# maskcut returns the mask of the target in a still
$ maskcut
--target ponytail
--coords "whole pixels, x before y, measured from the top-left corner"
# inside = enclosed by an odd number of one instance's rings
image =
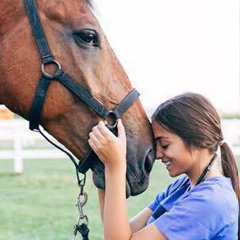
[[[232,182],[233,188],[236,194],[238,200],[239,206],[240,209],[240,191],[239,184],[238,169],[236,161],[231,149],[230,148],[226,142],[223,142],[220,147],[221,153],[221,162],[224,176],[226,177],[230,177]],[[238,223],[238,239],[240,239],[240,216],[239,214]]]

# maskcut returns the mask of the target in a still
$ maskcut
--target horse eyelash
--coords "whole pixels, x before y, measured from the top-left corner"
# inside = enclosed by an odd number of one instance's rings
[[[85,45],[101,48],[100,45],[100,41],[99,36],[97,32],[91,29],[83,29],[85,30],[77,31],[73,32],[73,35],[74,39],[79,46],[80,44],[80,46],[84,44]],[[83,31],[87,31],[91,32],[90,31],[94,34],[94,38],[96,39],[96,43],[88,43],[84,41],[81,37],[81,34],[83,37],[85,33],[88,33]]]

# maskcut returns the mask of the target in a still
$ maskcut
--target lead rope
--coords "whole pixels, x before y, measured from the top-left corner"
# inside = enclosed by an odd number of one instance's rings
[[[57,148],[66,154],[70,159],[73,163],[76,169],[77,182],[80,190],[77,200],[76,204],[75,204],[78,209],[79,216],[78,216],[76,225],[74,227],[74,234],[76,238],[76,236],[78,232],[82,235],[82,240],[89,240],[88,236],[90,229],[89,231],[88,224],[88,217],[83,212],[83,208],[86,203],[87,203],[88,197],[87,193],[85,191],[84,193],[84,188],[86,181],[86,173],[83,174],[83,178],[81,179],[79,175],[78,166],[72,155],[61,147],[57,145],[53,142],[39,129],[40,134],[50,143]]]
[[[83,209],[83,208],[86,203],[88,199],[88,196],[86,192],[84,192],[84,188],[86,180],[86,174],[83,174],[83,178],[81,179],[80,179],[78,170],[77,172],[76,170],[77,179],[80,190],[79,195],[77,199],[76,206],[78,208],[79,216],[78,216],[76,225],[74,227],[74,235],[76,236],[78,232],[82,235],[82,239],[85,240],[89,240],[88,236],[89,232],[88,223],[88,219],[87,215],[84,214]]]

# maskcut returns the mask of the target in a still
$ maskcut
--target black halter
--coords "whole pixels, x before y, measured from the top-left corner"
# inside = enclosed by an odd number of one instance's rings
[[[132,105],[134,101],[138,99],[139,95],[138,91],[134,89],[127,95],[115,109],[111,111],[107,109],[92,95],[90,91],[83,87],[79,84],[66,73],[61,69],[61,65],[54,59],[51,53],[40,19],[38,15],[37,8],[34,0],[24,0],[29,20],[32,30],[36,42],[42,59],[42,63],[41,68],[42,73],[33,101],[30,111],[29,118],[30,124],[29,128],[34,131],[38,131],[49,141],[56,147],[66,153],[74,164],[78,172],[85,173],[91,166],[93,160],[97,157],[95,153],[91,150],[81,164],[76,162],[72,155],[53,143],[43,134],[39,128],[40,120],[45,99],[47,92],[52,80],[56,80],[62,84],[93,110],[100,116],[104,119],[110,118],[113,119],[114,124],[108,127],[112,129],[116,127],[116,122],[125,111]],[[56,72],[52,75],[46,72],[45,67],[49,64],[55,64],[57,68]]]

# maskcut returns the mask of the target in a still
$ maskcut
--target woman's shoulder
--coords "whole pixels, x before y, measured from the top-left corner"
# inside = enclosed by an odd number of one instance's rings
[[[220,197],[218,196],[228,194],[230,198],[231,197],[235,195],[236,197],[236,195],[233,188],[232,183],[230,178],[222,176],[216,176],[218,177],[213,177],[208,179],[194,187],[191,191],[194,193],[194,192],[203,193],[205,196],[207,193],[212,195],[213,196]]]
[[[189,183],[189,179],[187,175],[184,174],[184,175],[177,179],[172,183],[168,185],[167,189],[168,195],[171,194],[183,186],[188,184]]]
[[[185,175],[183,175],[183,176],[175,180],[175,181],[168,185],[164,191],[160,191],[156,196],[155,200],[157,204],[172,194],[176,192],[189,181],[187,176]]]
[[[203,237],[200,239],[211,239],[219,234],[232,236],[224,239],[235,239],[231,237],[237,232],[238,212],[239,212],[238,203],[235,192],[233,190],[230,179],[224,177],[220,178],[211,178],[199,184],[182,195],[175,202],[167,211],[156,220],[157,227],[170,239],[179,239],[187,233],[188,239],[197,239],[198,233]]]
[[[233,189],[231,179],[226,177],[213,177],[211,178],[206,180],[193,188],[186,197],[187,198],[191,201],[197,204],[203,205],[205,209],[209,209],[212,213],[215,209],[218,214],[230,213],[229,212],[229,211],[234,212],[238,212],[238,202],[237,197]],[[221,209],[221,211],[218,210]]]

